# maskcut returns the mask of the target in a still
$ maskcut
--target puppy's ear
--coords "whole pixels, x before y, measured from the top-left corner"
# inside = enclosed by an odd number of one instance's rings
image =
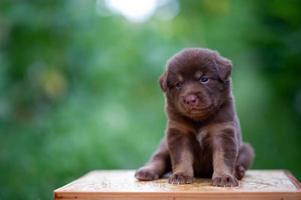
[[[214,53],[214,59],[213,59],[219,76],[221,80],[225,80],[229,79],[230,75],[231,75],[232,67],[232,62],[228,59],[221,56],[217,53]]]
[[[165,72],[160,76],[159,81],[159,83],[162,91],[165,92],[166,92],[167,88],[167,79],[166,81],[167,77],[167,72]]]

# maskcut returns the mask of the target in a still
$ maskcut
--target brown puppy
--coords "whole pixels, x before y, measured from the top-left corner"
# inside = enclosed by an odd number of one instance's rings
[[[230,77],[232,66],[230,61],[222,57],[215,51],[199,48],[189,48],[183,50],[175,55],[168,61],[166,71],[160,76],[160,85],[166,97],[166,112],[168,117],[166,134],[157,150],[146,165],[138,170],[134,176],[139,180],[151,180],[158,179],[167,172],[172,171],[172,175],[169,178],[169,183],[176,184],[181,184],[192,183],[194,177],[212,177],[212,184],[216,186],[238,186],[237,179],[241,179],[252,162],[254,155],[253,150],[251,146],[242,142],[239,122],[235,111],[234,100],[231,91],[231,82]]]

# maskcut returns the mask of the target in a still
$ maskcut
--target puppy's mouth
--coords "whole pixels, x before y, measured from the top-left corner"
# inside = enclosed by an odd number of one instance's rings
[[[205,115],[210,112],[211,108],[211,106],[183,106],[185,113],[188,115],[196,116],[197,115]]]
[[[206,112],[209,108],[209,106],[205,107],[185,107],[186,112],[189,113],[202,113]]]

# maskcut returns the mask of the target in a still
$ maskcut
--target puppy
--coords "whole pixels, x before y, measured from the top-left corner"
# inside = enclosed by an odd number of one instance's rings
[[[161,76],[159,81],[161,89],[165,93],[167,121],[166,133],[158,148],[146,165],[137,170],[135,177],[139,180],[147,181],[158,179],[171,170],[172,174],[169,178],[169,183],[176,184],[185,184],[192,183],[194,177],[212,177],[212,185],[227,187],[238,186],[238,180],[244,176],[245,172],[251,165],[254,155],[252,147],[248,144],[242,142],[241,135],[240,125],[235,111],[234,98],[231,91],[231,82],[230,77],[232,66],[231,62],[227,59],[222,57],[215,51],[199,48],[187,48],[174,55],[167,63],[166,71]]]

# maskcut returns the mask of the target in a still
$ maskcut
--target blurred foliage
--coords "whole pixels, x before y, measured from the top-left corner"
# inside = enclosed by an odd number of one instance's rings
[[[49,1],[4,1],[0,2],[0,195],[0,199],[52,199],[52,191],[87,172],[96,169],[107,169],[136,168],[146,161],[157,145],[164,132],[165,124],[165,117],[163,112],[164,100],[157,83],[158,77],[163,70],[165,62],[170,56],[184,47],[197,46],[217,49],[223,55],[231,59],[234,63],[233,84],[237,107],[245,140],[253,144],[256,151],[256,159],[253,168],[281,168],[290,169],[300,180],[301,152],[300,140],[301,118],[301,2],[297,0],[250,1],[226,0],[180,1],[180,13],[171,21],[162,21],[156,15],[144,23],[132,23],[117,15],[107,16],[98,15],[95,8],[96,2],[91,0]]]

